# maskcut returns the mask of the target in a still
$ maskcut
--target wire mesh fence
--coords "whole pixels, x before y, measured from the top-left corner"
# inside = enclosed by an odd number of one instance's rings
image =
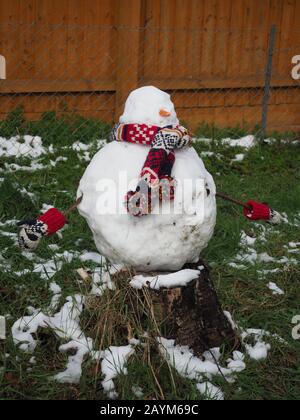
[[[292,41],[290,49],[284,32],[277,30],[272,46],[270,42],[270,27],[263,30],[239,28],[222,30],[158,28],[145,26],[141,28],[122,26],[47,24],[22,24],[0,23],[1,40],[0,51],[3,56],[1,67],[5,66],[6,79],[0,80],[0,157],[5,158],[25,156],[35,158],[42,154],[43,147],[53,144],[71,145],[75,142],[87,143],[107,138],[111,125],[118,120],[129,92],[138,86],[153,85],[171,93],[179,118],[197,137],[222,138],[238,138],[251,134],[257,138],[266,137],[295,141],[299,140],[300,122],[300,72],[297,54],[300,50],[300,32],[288,33]],[[266,128],[262,127],[263,115],[266,119]]]

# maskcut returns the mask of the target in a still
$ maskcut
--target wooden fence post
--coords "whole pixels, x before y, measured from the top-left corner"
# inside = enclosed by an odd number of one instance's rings
[[[267,127],[267,118],[268,110],[270,95],[270,88],[272,76],[272,69],[274,49],[276,36],[276,25],[272,25],[269,36],[268,51],[268,55],[265,73],[265,77],[264,92],[262,108],[262,122],[261,135],[260,137],[262,142],[265,139]]]
[[[123,111],[125,101],[130,91],[134,89],[138,86],[139,72],[140,42],[142,22],[142,0],[119,0],[117,4],[117,46],[116,75],[116,89],[115,116],[114,120],[118,121],[119,117]]]

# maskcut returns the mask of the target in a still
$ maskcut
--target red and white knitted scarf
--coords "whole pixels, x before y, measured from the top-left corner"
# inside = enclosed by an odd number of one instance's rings
[[[140,176],[140,181],[135,192],[130,191],[127,196],[127,209],[131,213],[129,202],[134,200],[137,194],[141,195],[141,187],[146,185],[149,190],[159,187],[162,180],[167,180],[172,182],[171,172],[175,161],[175,155],[174,150],[185,147],[191,143],[191,139],[189,133],[185,128],[180,126],[176,127],[161,127],[143,124],[117,124],[114,128],[111,134],[111,140],[116,141],[123,141],[131,143],[139,144],[151,147],[141,171]],[[142,208],[138,215],[147,214],[150,206],[145,204],[148,210]],[[174,187],[172,187],[169,196],[172,199],[174,195]],[[143,199],[143,203],[148,200]]]

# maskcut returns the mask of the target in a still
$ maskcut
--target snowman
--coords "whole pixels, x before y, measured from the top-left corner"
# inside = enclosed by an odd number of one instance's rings
[[[135,89],[128,97],[123,114],[111,133],[111,141],[96,154],[82,177],[77,194],[77,200],[64,213],[52,207],[45,213],[37,217],[25,219],[19,222],[19,244],[21,249],[28,252],[35,251],[42,237],[53,235],[66,224],[68,214],[77,208],[89,225],[99,252],[113,264],[130,266],[138,271],[179,271],[185,264],[197,262],[201,252],[207,245],[213,234],[216,221],[216,196],[242,207],[244,216],[249,220],[255,222],[261,220],[274,225],[281,223],[285,219],[267,204],[251,200],[243,203],[224,194],[216,191],[214,180],[191,145],[191,138],[187,130],[180,125],[170,95],[152,86]]]
[[[170,95],[152,86],[147,86],[132,91],[126,102],[124,112],[111,134],[111,141],[96,154],[85,171],[78,188],[77,196],[82,199],[78,207],[79,212],[86,220],[92,232],[96,246],[100,254],[104,256],[113,264],[129,266],[138,271],[178,271],[187,263],[197,262],[201,252],[207,245],[213,234],[216,221],[216,190],[213,178],[207,171],[202,161],[191,146],[191,139],[187,130],[180,125]]]

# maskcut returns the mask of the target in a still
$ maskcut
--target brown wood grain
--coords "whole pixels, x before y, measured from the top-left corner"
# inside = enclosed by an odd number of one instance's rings
[[[0,115],[2,119],[15,105],[22,104],[28,118],[37,118],[42,112],[51,109],[62,112],[62,96],[66,97],[67,109],[73,106],[78,112],[103,118],[110,121],[118,119],[128,93],[137,86],[152,84],[173,93],[179,116],[194,127],[203,121],[226,125],[247,121],[250,125],[259,123],[269,30],[272,23],[277,26],[269,117],[269,125],[282,129],[299,127],[299,111],[300,95],[299,82],[291,78],[291,57],[300,54],[300,0],[22,0],[0,0],[0,54],[5,56],[7,64],[7,80],[0,80]],[[86,98],[101,98],[101,113],[95,102]],[[76,100],[80,102],[81,106],[76,106]]]

